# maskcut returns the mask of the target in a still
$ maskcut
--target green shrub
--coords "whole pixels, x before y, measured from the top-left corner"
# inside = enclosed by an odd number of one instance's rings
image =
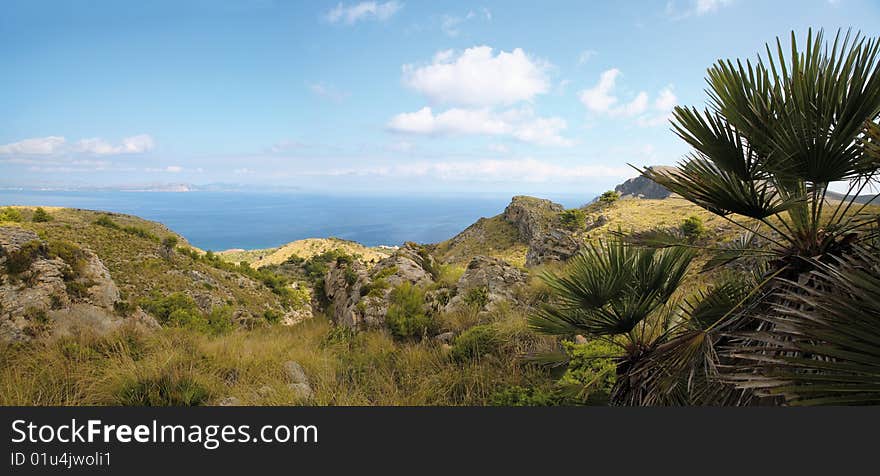
[[[95,220],[94,224],[108,228],[113,229],[120,229],[120,226],[107,215],[102,215],[97,219]]]
[[[431,322],[425,311],[424,298],[424,291],[420,288],[409,283],[405,282],[392,290],[389,296],[390,304],[386,316],[386,322],[392,334],[396,337],[402,339],[419,337],[426,333]]]
[[[563,341],[563,347],[570,360],[566,372],[561,378],[559,384],[578,389],[581,399],[595,401],[607,400],[616,380],[616,357],[620,355],[620,349],[608,342],[600,340],[591,340],[584,344],[577,344],[567,341]]]
[[[113,303],[114,310],[117,315],[124,317],[131,315],[135,311],[135,307],[129,300],[121,299]]]
[[[127,406],[195,406],[206,402],[210,397],[210,391],[190,375],[180,375],[172,371],[166,371],[157,376],[135,378],[124,382],[116,392],[115,397],[117,404]]]
[[[692,215],[683,221],[680,227],[681,232],[688,238],[693,240],[699,238],[705,234],[705,228],[702,220],[699,216]]]
[[[616,201],[620,198],[620,195],[617,191],[610,190],[603,193],[598,199],[599,202],[605,204],[610,204]]]
[[[53,220],[53,217],[49,214],[41,207],[37,207],[32,216],[32,222],[48,222]]]
[[[65,285],[68,295],[76,299],[83,299],[89,296],[88,289],[95,285],[95,282],[90,280],[86,281],[78,280],[66,280]]]
[[[463,298],[464,302],[470,306],[481,309],[487,305],[489,301],[488,288],[484,287],[476,287],[468,290]]]
[[[273,309],[268,309],[263,312],[263,317],[268,323],[273,324],[279,322],[283,316],[281,312]]]
[[[163,254],[167,257],[171,257],[178,244],[178,238],[174,236],[168,236],[163,239],[161,243]]]
[[[194,300],[189,296],[181,292],[175,292],[163,297],[159,296],[155,296],[150,299],[145,299],[140,302],[141,307],[156,318],[160,324],[166,325],[168,324],[172,325],[176,322],[188,321],[191,316],[199,315],[200,311]]]
[[[217,334],[221,334],[229,331],[233,329],[233,323],[232,319],[233,313],[233,307],[226,305],[224,306],[215,306],[206,317],[207,318],[205,330]]]
[[[159,237],[151,233],[146,229],[134,226],[121,226],[106,215],[101,215],[93,224],[115,230],[120,230],[128,234],[147,239],[156,242],[160,242]]]
[[[22,222],[22,216],[19,210],[11,207],[8,207],[0,211],[0,222],[4,221],[15,222]]]
[[[571,209],[563,211],[559,215],[560,223],[564,228],[575,231],[584,229],[586,226],[586,215],[584,211],[580,209]]]
[[[48,242],[48,253],[51,258],[60,258],[68,265],[69,269],[65,270],[64,279],[67,281],[75,280],[81,276],[87,263],[87,255],[85,251],[76,244],[66,240],[53,240]]]
[[[489,400],[489,404],[493,406],[505,406],[509,407],[532,406],[552,406],[560,404],[560,400],[556,393],[551,390],[538,387],[533,387],[511,386],[499,390],[492,394]]]
[[[360,295],[363,296],[380,297],[380,298],[384,296],[384,291],[389,288],[389,284],[383,279],[374,279],[374,280],[363,285],[360,289]]]
[[[491,325],[476,325],[465,331],[456,338],[451,350],[451,355],[453,359],[461,361],[480,358],[485,355],[495,353],[498,349],[501,342],[497,331]]]
[[[24,244],[17,250],[7,255],[5,264],[9,274],[16,275],[28,270],[35,260],[47,251],[39,240],[33,240]]]
[[[345,278],[345,282],[349,285],[353,285],[357,282],[358,276],[356,272],[350,267],[346,267],[344,272]]]

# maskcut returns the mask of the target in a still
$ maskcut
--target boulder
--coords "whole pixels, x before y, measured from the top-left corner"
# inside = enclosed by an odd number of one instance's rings
[[[415,243],[407,243],[391,255],[379,261],[372,269],[368,270],[365,265],[355,260],[338,261],[330,265],[324,281],[324,292],[330,302],[332,320],[338,324],[357,329],[367,327],[383,327],[389,304],[389,295],[394,288],[406,282],[415,285],[421,285],[433,282],[433,271],[437,266],[434,258]]]
[[[68,334],[79,328],[86,328],[98,333],[106,333],[118,327],[124,320],[114,312],[114,304],[120,299],[120,293],[107,268],[95,253],[85,248],[81,249],[81,259],[75,274],[69,264],[60,258],[52,258],[48,245],[33,232],[16,227],[0,227],[0,340],[28,340],[37,337]],[[36,243],[35,247],[27,260],[21,262],[17,267],[24,267],[12,275],[7,263],[29,243]]]
[[[446,310],[450,311],[466,305],[478,305],[481,310],[491,310],[503,301],[515,301],[518,290],[527,283],[528,277],[527,273],[499,258],[477,256],[470,261],[467,268],[457,282],[455,295],[446,306]]]
[[[534,266],[551,260],[563,261],[575,255],[581,248],[580,242],[572,236],[572,233],[558,226],[558,215],[565,210],[563,206],[548,200],[525,196],[515,196],[505,210],[502,217],[515,226],[528,246],[526,261],[526,266]]]
[[[308,378],[302,366],[297,361],[289,361],[284,364],[285,371],[288,381],[288,388],[292,390],[296,398],[302,400],[306,400],[311,399],[313,395],[313,391]]]

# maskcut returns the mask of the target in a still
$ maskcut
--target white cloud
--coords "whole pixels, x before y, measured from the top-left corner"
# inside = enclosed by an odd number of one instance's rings
[[[578,61],[578,65],[582,65],[586,63],[598,53],[594,50],[584,50],[579,54]]]
[[[383,3],[372,1],[367,1],[347,6],[342,3],[337,4],[337,6],[326,13],[324,18],[331,23],[344,23],[350,25],[362,20],[367,20],[372,19],[380,21],[388,20],[402,8],[403,4],[397,1],[391,1]]]
[[[696,4],[694,8],[697,15],[702,15],[714,11],[723,6],[729,5],[733,0],[696,0]]]
[[[671,86],[663,89],[660,93],[655,101],[655,109],[663,111],[669,111],[673,109],[676,104],[677,98],[673,92]]]
[[[614,93],[617,79],[620,75],[620,71],[615,68],[602,73],[598,82],[594,87],[583,90],[579,93],[579,98],[588,111],[597,114],[603,114],[610,117],[637,118],[637,124],[644,126],[655,126],[665,123],[677,99],[669,85],[661,91],[651,105],[649,95],[644,91],[638,92],[634,98],[628,102],[618,106],[619,99]]]
[[[717,11],[721,8],[732,4],[734,0],[689,0],[685,6],[681,6],[675,1],[671,0],[666,3],[666,15],[677,20],[692,16],[700,16]]]
[[[463,16],[443,15],[441,19],[441,30],[447,35],[451,37],[457,37],[460,33],[460,26],[464,23],[478,18],[482,18],[486,21],[491,21],[492,18],[491,13],[488,9],[483,8],[480,14],[477,13],[472,10]]]
[[[105,155],[134,154],[146,152],[153,149],[155,145],[154,141],[150,135],[143,134],[122,139],[120,144],[114,145],[100,138],[83,139],[77,142],[74,147],[74,151],[79,152],[97,155]]]
[[[33,138],[25,139],[21,141],[3,145],[0,145],[0,155],[51,155],[56,153],[64,148],[66,141],[64,137],[56,136],[49,136],[41,138]]]
[[[329,99],[335,102],[342,102],[349,94],[341,91],[330,85],[323,82],[317,83],[307,83],[309,90],[316,95]]]
[[[156,173],[179,173],[183,171],[184,167],[177,165],[172,165],[164,167],[156,168],[149,168],[143,169],[147,172]]]
[[[617,68],[605,71],[601,74],[600,79],[595,87],[583,90],[578,94],[581,101],[587,109],[593,112],[607,112],[617,102],[617,98],[611,94],[614,88],[616,79],[620,72]]]
[[[48,155],[55,156],[67,153],[82,153],[94,155],[114,155],[143,153],[153,149],[155,145],[153,138],[146,134],[142,134],[121,139],[120,143],[115,145],[101,138],[82,139],[73,144],[68,144],[64,137],[54,136],[27,139],[17,142],[0,146],[0,155]]]
[[[626,166],[584,165],[563,165],[531,158],[520,159],[487,159],[463,161],[423,162],[397,165],[383,167],[335,169],[316,173],[323,175],[341,176],[345,175],[378,176],[399,178],[416,177],[429,177],[441,180],[458,181],[475,181],[488,182],[501,181],[524,182],[550,182],[575,181],[590,178],[627,178],[632,175],[632,169]]]
[[[439,52],[435,55],[431,64],[419,67],[407,64],[403,66],[403,84],[421,93],[434,102],[439,103],[481,107],[486,106],[509,105],[522,101],[531,101],[536,95],[548,92],[549,84],[546,72],[549,66],[545,63],[531,58],[519,47],[511,52],[499,51],[497,55],[493,55],[493,49],[488,46],[479,46],[466,49],[456,57],[454,51],[448,50]]]
[[[474,135],[509,136],[521,141],[541,145],[561,146],[565,147],[573,145],[572,141],[561,136],[561,132],[568,127],[566,121],[557,117],[536,117],[531,109],[513,109],[498,113],[485,108],[481,109],[468,109],[452,108],[435,115],[430,107],[425,107],[415,112],[398,114],[389,121],[388,128],[395,132],[425,135]]]

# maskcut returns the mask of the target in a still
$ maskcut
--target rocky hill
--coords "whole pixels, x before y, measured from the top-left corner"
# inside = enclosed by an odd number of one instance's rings
[[[339,250],[345,253],[356,257],[366,263],[374,263],[390,255],[393,250],[392,248],[368,247],[353,241],[336,238],[309,238],[291,242],[276,248],[253,250],[227,250],[216,253],[223,259],[233,263],[246,262],[255,268],[260,268],[275,265],[279,265],[287,261],[292,257],[297,257],[306,260],[331,250]]]
[[[564,260],[575,254],[580,246],[573,233],[564,229],[560,221],[560,214],[565,210],[563,206],[548,200],[525,196],[515,196],[501,215],[489,218],[482,218],[459,234],[449,240],[436,245],[434,252],[441,261],[448,263],[468,263],[473,256],[482,255],[503,259],[518,266],[532,266],[548,261]]]
[[[220,316],[234,324],[252,326],[267,319],[294,322],[311,315],[307,299],[295,302],[278,285],[252,272],[240,271],[190,247],[185,239],[160,224],[125,215],[74,209],[49,209],[51,221],[32,222],[33,209],[18,206],[22,220],[0,222],[0,338],[21,340],[42,335],[61,333],[81,324],[100,330],[108,330],[131,318],[150,327],[172,318],[173,311],[182,310],[192,317]]]
[[[666,188],[643,176],[639,176],[629,179],[614,188],[614,190],[624,197],[630,196],[632,197],[650,199],[663,199],[669,197],[671,193]],[[662,171],[668,171],[675,170],[675,167],[663,166],[651,166],[650,169]]]

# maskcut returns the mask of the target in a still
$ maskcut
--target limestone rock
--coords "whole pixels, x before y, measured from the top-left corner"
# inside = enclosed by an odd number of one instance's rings
[[[412,243],[407,243],[391,255],[381,260],[369,272],[366,266],[358,261],[339,261],[331,264],[324,281],[324,292],[331,304],[333,322],[352,328],[379,327],[384,325],[389,295],[394,288],[406,282],[416,285],[428,284],[433,281],[432,271],[437,267],[434,258],[417,245]]]
[[[122,324],[122,318],[114,313],[113,305],[119,300],[120,293],[108,270],[98,256],[88,249],[80,249],[81,257],[75,273],[69,264],[60,258],[50,257],[49,246],[33,232],[15,227],[0,227],[0,340],[29,340],[33,338],[70,333],[79,328],[84,328],[101,333],[109,332]],[[21,258],[20,252],[27,243],[36,243],[25,260]],[[14,275],[7,264],[14,256],[18,262]]]
[[[292,383],[287,386],[293,391],[296,398],[303,400],[310,400],[313,396],[313,391],[311,387],[307,384],[303,383]]]
[[[306,400],[311,399],[313,395],[313,391],[308,378],[302,366],[297,361],[289,361],[284,364],[285,371],[289,382],[288,387],[293,391],[296,398]]]
[[[621,184],[615,187],[615,191],[619,193],[622,197],[630,197],[650,199],[662,199],[670,196],[671,192],[664,187],[643,176],[639,176],[627,180]],[[661,171],[675,171],[676,167],[660,166],[651,166],[650,169]]]
[[[478,256],[473,258],[459,280],[456,287],[456,294],[449,302],[445,309],[449,311],[465,305],[477,305],[483,310],[490,310],[502,302],[515,300],[518,289],[527,284],[528,274],[501,259],[482,256]]]
[[[229,396],[222,399],[218,402],[218,406],[241,406],[241,400],[233,396]]]
[[[284,368],[289,381],[292,383],[304,383],[308,384],[309,380],[302,366],[298,362],[294,361],[288,361],[284,363]]]
[[[549,200],[523,196],[515,196],[503,213],[504,219],[516,226],[521,236],[529,246],[526,257],[526,266],[533,266],[552,260],[563,261],[575,255],[580,249],[580,244],[568,231],[561,229],[558,225],[558,214],[565,210],[563,206]]]

